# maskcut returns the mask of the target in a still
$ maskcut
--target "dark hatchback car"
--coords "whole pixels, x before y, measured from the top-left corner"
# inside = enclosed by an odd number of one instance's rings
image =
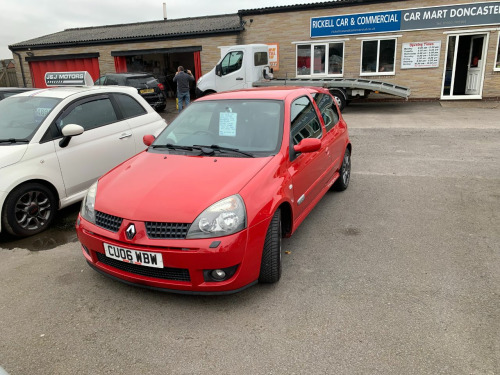
[[[13,95],[28,91],[33,90],[32,88],[26,88],[8,87],[0,87],[0,100],[2,100]]]
[[[166,106],[166,97],[164,91],[164,87],[152,74],[146,73],[111,73],[100,77],[94,84],[97,85],[111,85],[130,86],[136,88],[141,96],[157,111],[163,111]]]

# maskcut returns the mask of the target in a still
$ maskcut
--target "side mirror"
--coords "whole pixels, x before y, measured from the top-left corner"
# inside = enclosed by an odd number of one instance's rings
[[[155,140],[155,136],[151,135],[146,135],[144,136],[143,137],[143,142],[145,145],[149,147],[154,141]]]
[[[222,71],[221,64],[217,64],[219,65],[216,65],[215,72],[217,76],[221,77],[222,75]]]
[[[320,150],[322,142],[320,139],[314,138],[304,138],[299,144],[294,146],[294,151],[297,153],[306,153],[315,152],[319,150]]]
[[[82,126],[75,124],[69,124],[65,126],[64,126],[62,130],[62,134],[66,137],[78,136],[84,132],[84,128]]]
[[[62,148],[66,147],[69,143],[72,137],[80,135],[84,132],[84,128],[82,126],[75,124],[69,124],[65,126],[64,126],[62,130],[63,138],[60,140],[59,145]]]

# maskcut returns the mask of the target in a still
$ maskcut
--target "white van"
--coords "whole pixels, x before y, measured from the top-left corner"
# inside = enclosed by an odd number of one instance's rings
[[[270,71],[268,59],[268,45],[264,44],[251,44],[247,45],[238,45],[227,47],[219,47],[221,50],[221,59],[213,69],[208,73],[199,78],[197,82],[197,97],[203,96],[212,93],[252,87],[253,83],[263,79],[266,75],[270,77]]]

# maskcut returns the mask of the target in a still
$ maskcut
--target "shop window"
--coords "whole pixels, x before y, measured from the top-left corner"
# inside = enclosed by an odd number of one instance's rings
[[[309,45],[297,45],[297,75],[310,75],[311,50],[311,46]]]
[[[243,52],[241,51],[235,51],[228,53],[224,58],[221,63],[222,75],[226,75],[230,73],[234,72],[238,70],[242,67]]]
[[[296,72],[297,76],[325,75],[332,76],[342,76],[343,72],[344,42],[330,42],[332,43],[312,44],[297,44],[297,59]]]
[[[494,67],[495,72],[496,71],[500,71],[500,34],[497,41],[496,59]]]
[[[396,39],[383,39],[379,40],[366,40],[362,41],[361,75],[385,75],[394,74],[395,70]]]

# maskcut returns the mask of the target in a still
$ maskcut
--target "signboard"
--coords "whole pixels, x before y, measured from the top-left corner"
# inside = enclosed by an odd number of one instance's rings
[[[431,42],[426,42],[404,43],[402,47],[401,69],[430,68],[435,68],[439,66],[441,43],[440,41],[435,41]]]
[[[273,44],[268,44],[269,58],[269,65],[273,70],[274,71],[278,71],[279,69],[279,43],[271,43]]]
[[[89,73],[85,71],[79,71],[77,72],[47,72],[45,75],[45,83],[47,87],[54,86],[93,86],[93,81]]]
[[[492,25],[500,23],[500,1],[493,1],[489,2],[472,3],[442,6],[417,8],[371,13],[350,14],[338,16],[316,17],[311,18],[310,29],[311,38],[338,35],[344,35],[387,32],[443,28],[464,27],[483,25]]]

